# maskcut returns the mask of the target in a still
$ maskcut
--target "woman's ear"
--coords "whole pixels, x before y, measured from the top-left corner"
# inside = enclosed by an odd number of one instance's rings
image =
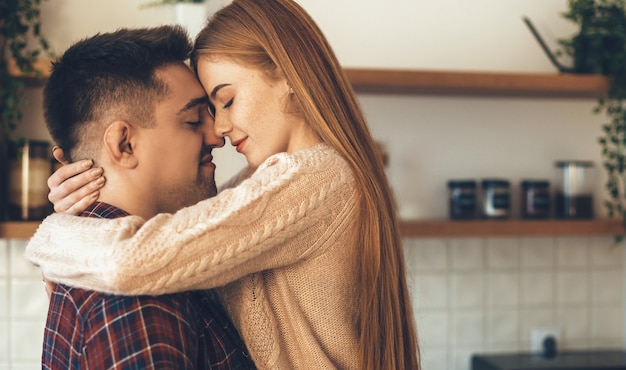
[[[104,136],[105,153],[111,163],[126,168],[135,168],[138,164],[138,160],[133,149],[133,141],[134,139],[132,126],[128,123],[124,121],[115,121],[107,127]]]

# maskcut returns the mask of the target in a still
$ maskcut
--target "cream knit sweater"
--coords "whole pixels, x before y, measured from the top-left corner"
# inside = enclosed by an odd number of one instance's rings
[[[44,220],[26,249],[26,257],[51,280],[82,288],[118,294],[157,294],[220,287],[226,306],[248,347],[254,361],[260,369],[356,369],[358,356],[358,337],[355,319],[358,308],[359,272],[359,198],[352,173],[346,161],[325,143],[291,154],[281,153],[268,158],[251,176],[236,187],[221,191],[219,195],[173,214],[161,214],[147,221],[135,216],[113,219],[82,218],[56,213]]]

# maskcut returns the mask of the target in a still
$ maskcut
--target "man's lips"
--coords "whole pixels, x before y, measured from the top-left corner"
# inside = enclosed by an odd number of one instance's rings
[[[203,155],[200,162],[200,166],[210,166],[215,167],[215,164],[211,161],[213,160],[213,156],[210,154],[206,154],[204,155]]]

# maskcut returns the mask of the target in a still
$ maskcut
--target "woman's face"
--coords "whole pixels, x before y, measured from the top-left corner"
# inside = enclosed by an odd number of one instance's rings
[[[294,98],[284,76],[273,81],[259,70],[249,68],[228,60],[201,58],[198,64],[198,76],[214,108],[216,133],[221,136],[228,136],[231,143],[237,151],[245,155],[249,165],[256,167],[271,155],[281,152],[291,152],[309,147],[317,143],[309,127],[302,118],[288,112],[289,101]]]

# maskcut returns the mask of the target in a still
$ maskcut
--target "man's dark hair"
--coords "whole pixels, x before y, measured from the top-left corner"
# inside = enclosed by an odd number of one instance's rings
[[[51,75],[44,88],[44,111],[48,129],[56,144],[62,147],[69,161],[84,158],[94,158],[100,147],[106,126],[115,120],[122,120],[144,127],[150,127],[154,121],[154,108],[168,93],[167,85],[154,75],[157,69],[187,60],[192,50],[192,44],[185,30],[178,26],[163,26],[151,28],[122,29],[109,33],[102,33],[75,43],[53,64]]]

